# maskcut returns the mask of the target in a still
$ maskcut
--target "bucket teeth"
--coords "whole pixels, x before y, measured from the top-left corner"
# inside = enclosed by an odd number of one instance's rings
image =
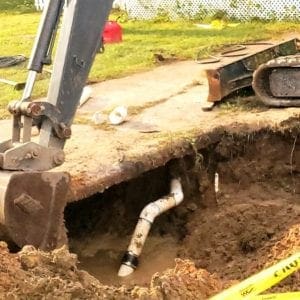
[[[61,246],[67,243],[66,231],[64,225],[64,210],[66,203],[66,197],[69,186],[69,177],[68,173],[56,172],[0,172],[0,223],[4,226],[6,234],[19,246],[32,245],[43,250],[50,250]]]

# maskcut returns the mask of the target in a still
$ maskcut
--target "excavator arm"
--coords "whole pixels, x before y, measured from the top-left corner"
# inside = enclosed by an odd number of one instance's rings
[[[9,104],[9,110],[13,116],[11,139],[0,142],[0,225],[0,230],[6,234],[19,246],[30,244],[45,250],[53,249],[67,242],[63,216],[69,184],[69,174],[62,172],[56,172],[54,168],[64,163],[64,154],[63,149],[67,139],[71,137],[71,127],[84,86],[101,41],[101,34],[112,5],[113,0],[49,0],[44,10],[30,60],[28,77],[22,98]],[[259,68],[254,77],[253,85],[257,93],[266,104],[274,106],[285,106],[294,105],[299,106],[299,57],[290,57],[283,61],[273,61]],[[61,22],[60,37],[58,41],[51,80],[46,101],[30,101],[37,74],[42,72],[43,66],[51,63],[52,53],[55,44],[57,31]],[[32,140],[32,126],[36,126],[40,129],[38,138]]]
[[[71,127],[85,83],[101,41],[101,35],[109,13],[111,9],[113,0],[49,0],[44,10],[30,60],[28,77],[22,98],[9,104],[9,110],[12,115],[12,132],[11,139],[0,143],[0,217],[1,229],[20,246],[30,244],[45,250],[52,249],[66,243],[66,236],[63,221],[63,213],[65,206],[69,183],[69,174],[61,172],[55,172],[54,168],[64,163],[64,154],[63,149],[66,141],[71,135]],[[51,63],[52,51],[55,42],[56,34],[62,18],[61,26],[47,99],[43,101],[30,101],[37,74],[42,72],[43,66]],[[39,130],[39,135],[37,140],[32,141],[32,126],[37,126]]]

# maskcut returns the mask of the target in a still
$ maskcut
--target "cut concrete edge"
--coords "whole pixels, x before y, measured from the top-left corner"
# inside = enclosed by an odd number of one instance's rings
[[[210,131],[204,131],[200,129],[187,131],[182,132],[182,136],[176,132],[178,139],[171,143],[166,139],[162,146],[161,140],[157,141],[157,148],[146,153],[140,153],[132,157],[127,157],[126,161],[120,162],[111,166],[102,166],[103,169],[99,168],[99,173],[97,177],[95,174],[83,173],[78,176],[73,176],[68,197],[68,202],[72,202],[86,198],[98,193],[101,193],[112,186],[135,178],[146,172],[165,165],[170,161],[174,159],[193,154],[197,150],[205,148],[211,144],[218,142],[226,134],[236,135],[243,134],[257,134],[263,131],[283,132],[287,130],[295,129],[297,133],[300,132],[300,113],[293,113],[289,116],[275,121],[270,119],[257,122],[232,122],[224,125],[212,127]]]

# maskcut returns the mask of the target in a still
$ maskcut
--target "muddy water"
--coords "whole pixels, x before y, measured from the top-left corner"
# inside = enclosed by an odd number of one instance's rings
[[[80,268],[85,270],[98,279],[101,283],[109,285],[116,285],[120,284],[145,286],[149,284],[152,276],[157,272],[161,272],[171,267],[174,267],[174,259],[176,258],[179,247],[178,243],[174,237],[168,236],[163,237],[149,236],[144,246],[144,248],[139,260],[139,265],[135,272],[126,278],[121,278],[117,276],[121,260],[128,245],[130,237],[125,237],[100,236],[93,240],[91,244],[87,243],[85,247],[80,249],[79,254]],[[78,253],[78,252],[75,246],[74,250]]]

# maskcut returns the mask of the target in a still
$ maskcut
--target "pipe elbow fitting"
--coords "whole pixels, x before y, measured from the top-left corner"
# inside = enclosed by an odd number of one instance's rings
[[[180,204],[183,200],[184,199],[184,195],[182,189],[182,187],[180,179],[172,179],[171,184],[171,191],[170,191],[174,198],[176,205]]]
[[[143,219],[147,221],[152,224],[153,223],[155,218],[161,213],[160,207],[154,202],[152,202],[146,206],[142,211],[140,215],[140,219]]]

